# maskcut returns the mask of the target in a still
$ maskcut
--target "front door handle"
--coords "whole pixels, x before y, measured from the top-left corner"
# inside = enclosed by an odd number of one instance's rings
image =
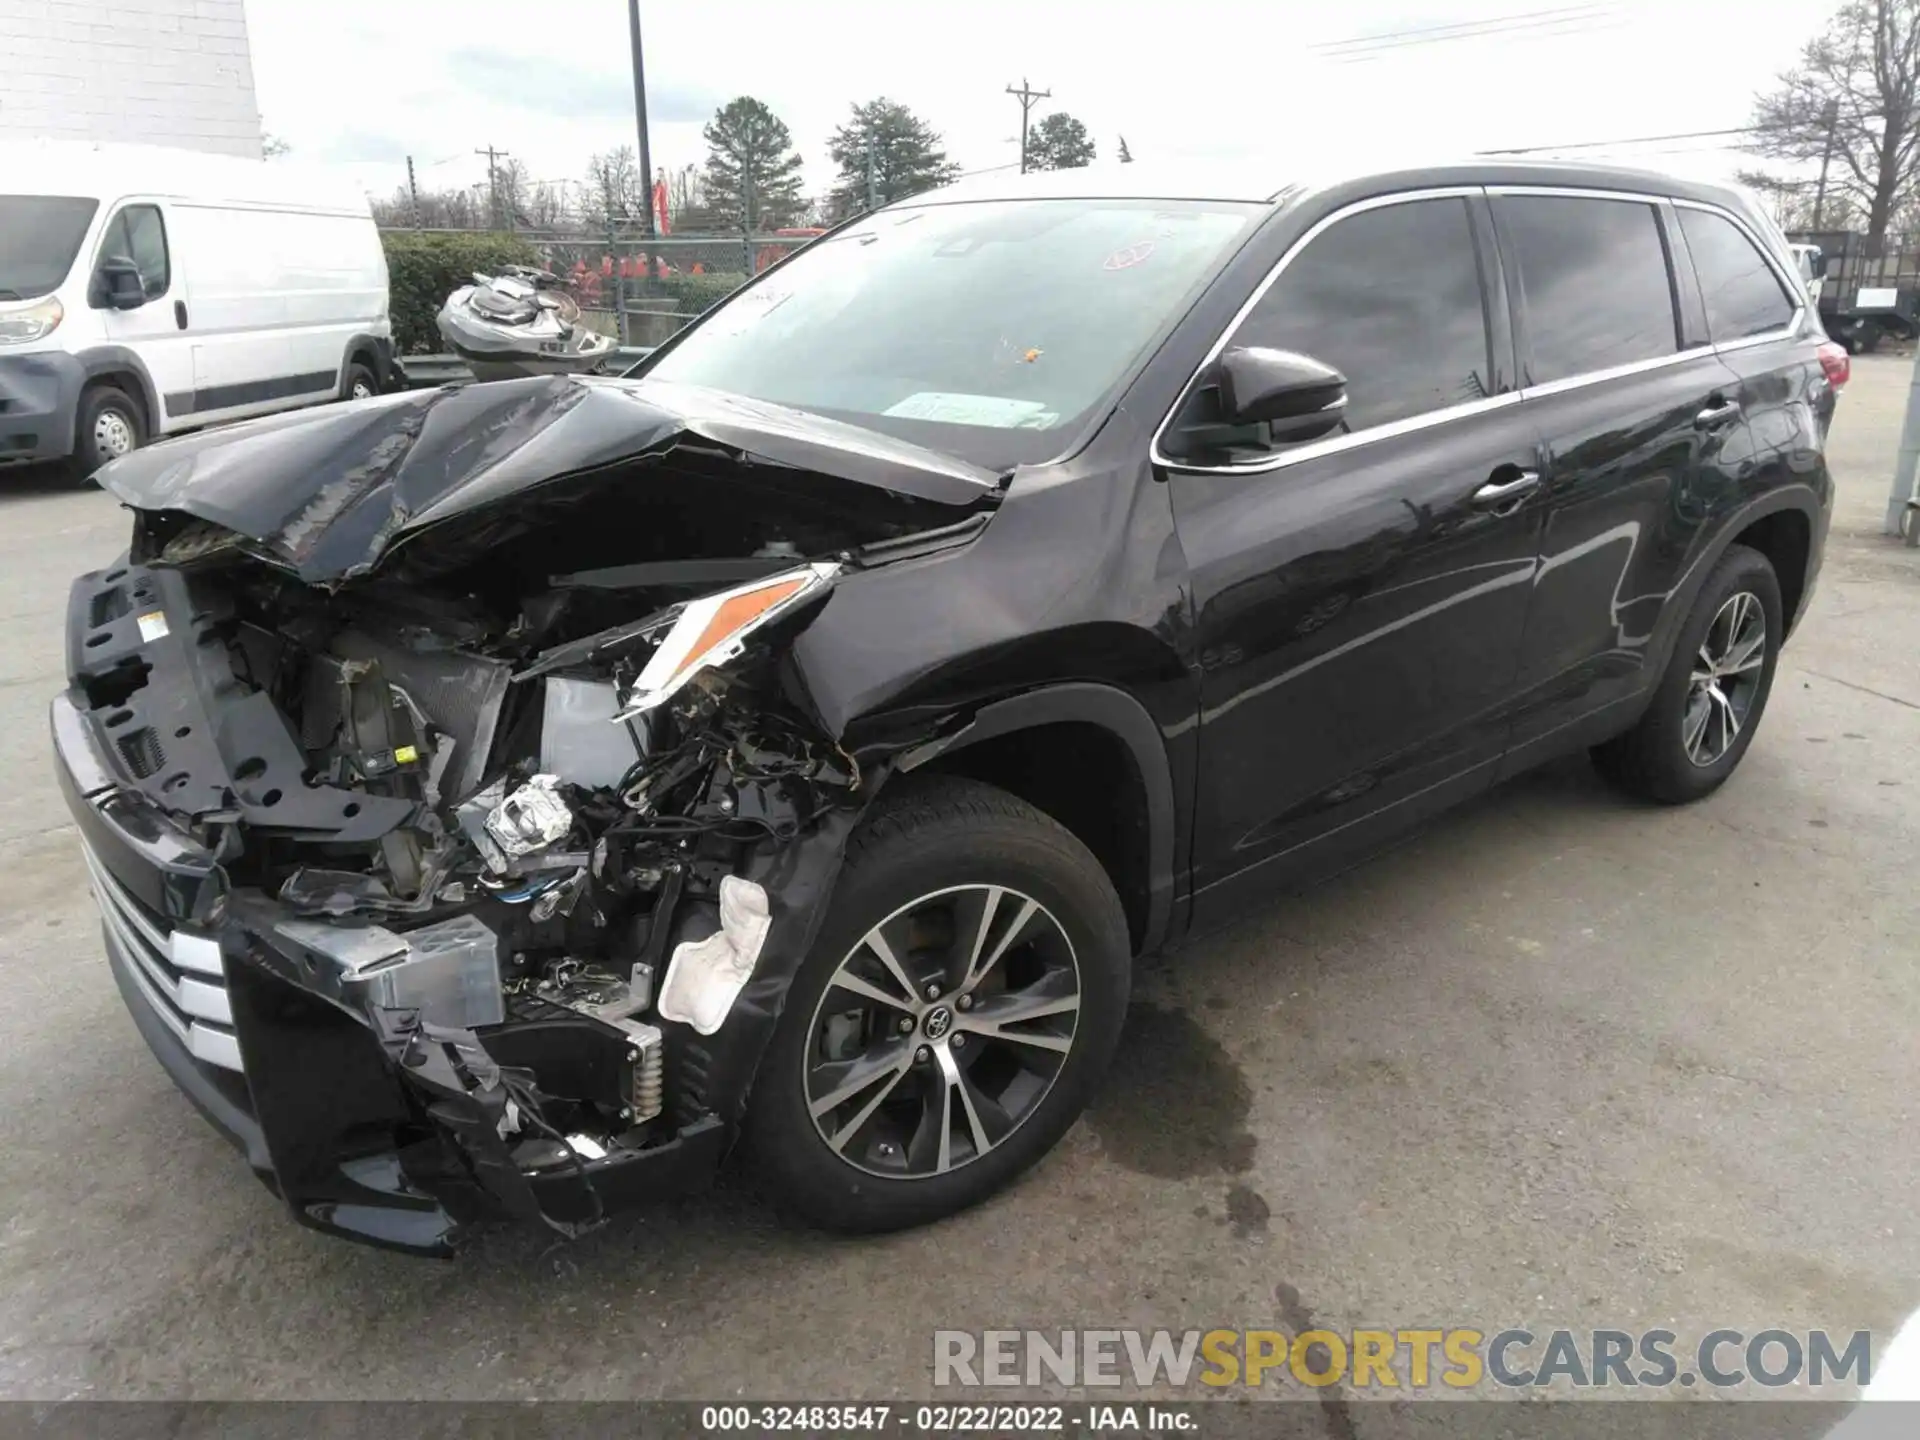
[[[188,327],[188,312],[184,300],[175,300],[173,309],[177,329],[184,330]]]
[[[1485,483],[1473,493],[1472,502],[1479,507],[1497,509],[1514,507],[1523,497],[1539,486],[1541,479],[1540,472],[1511,465],[1505,465],[1496,469]]]
[[[1710,397],[1708,406],[1696,414],[1692,423],[1696,429],[1708,430],[1720,427],[1738,418],[1743,411],[1738,401],[1728,401],[1716,396]]]

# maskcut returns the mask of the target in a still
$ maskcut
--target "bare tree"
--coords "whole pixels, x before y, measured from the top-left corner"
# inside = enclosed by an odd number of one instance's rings
[[[1913,196],[1920,171],[1920,112],[1915,106],[1920,84],[1920,0],[1850,0],[1834,16],[1823,33],[1807,45],[1797,66],[1781,76],[1775,89],[1756,98],[1751,149],[1770,158],[1827,169],[1826,199],[1843,198],[1864,214],[1866,233],[1876,242],[1885,236],[1892,217]],[[1820,204],[1822,224],[1827,224],[1826,204]]]
[[[696,233],[713,227],[714,222],[708,206],[708,198],[703,170],[698,166],[689,164],[667,174],[669,211],[675,230]]]
[[[1849,230],[1859,228],[1861,211],[1850,196],[1830,187],[1823,197],[1816,179],[1783,177],[1757,170],[1742,170],[1735,179],[1767,201],[1777,222],[1784,231],[1795,232]]]
[[[570,218],[566,182],[531,183],[527,189],[524,214],[528,224],[535,229],[556,230],[565,226]]]
[[[648,201],[632,148],[624,145],[613,150],[596,154],[590,160],[585,182],[590,218],[600,225],[610,226],[622,221],[640,218]]]

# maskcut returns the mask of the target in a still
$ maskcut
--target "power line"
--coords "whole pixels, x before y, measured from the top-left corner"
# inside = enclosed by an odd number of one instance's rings
[[[1338,40],[1317,43],[1307,48],[1324,52],[1428,36],[1440,36],[1492,26],[1589,15],[1604,10],[1605,6],[1586,4],[1450,23],[1353,36]]]
[[[1355,37],[1311,46],[1312,51],[1339,60],[1369,56],[1382,51],[1530,31],[1553,31],[1570,25],[1591,29],[1591,22],[1608,19],[1614,10],[1611,5],[1582,5],[1506,16]]]
[[[1541,145],[1482,150],[1478,154],[1487,156],[1535,154],[1544,152],[1603,148],[1684,140],[1712,138],[1756,133],[1760,127],[1747,126],[1725,129],[1577,142],[1554,145]]]

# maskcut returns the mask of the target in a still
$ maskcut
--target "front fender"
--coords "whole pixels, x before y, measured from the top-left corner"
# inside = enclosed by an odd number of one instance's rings
[[[1077,722],[1095,725],[1118,739],[1131,756],[1143,788],[1148,816],[1148,909],[1142,951],[1151,951],[1165,940],[1172,911],[1177,822],[1172,767],[1159,729],[1140,701],[1114,686],[1092,683],[1066,683],[1027,691],[982,705],[957,729],[901,754],[896,770],[906,773],[937,757],[1001,736],[1046,725]]]

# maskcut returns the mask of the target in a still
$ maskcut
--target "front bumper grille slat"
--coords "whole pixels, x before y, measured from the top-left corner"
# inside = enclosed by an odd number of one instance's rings
[[[82,850],[104,923],[132,963],[129,972],[145,1001],[195,1058],[235,1072],[243,1070],[216,943],[203,937],[164,931],[88,848]]]

